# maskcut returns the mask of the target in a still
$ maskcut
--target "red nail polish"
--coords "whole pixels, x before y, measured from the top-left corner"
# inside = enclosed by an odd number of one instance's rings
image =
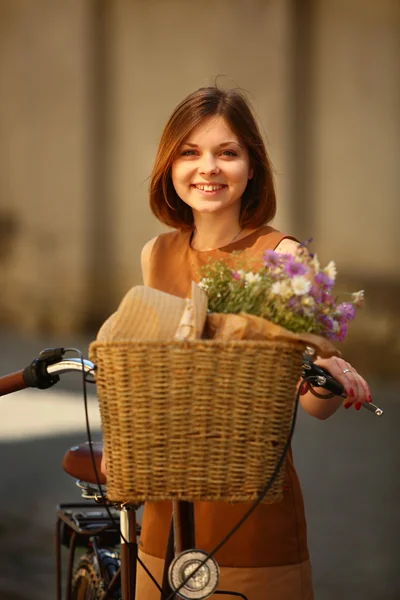
[[[371,403],[372,401],[371,395],[369,395],[367,399],[367,402]]]
[[[307,382],[305,382],[301,385],[300,390],[300,395],[303,395],[307,393],[309,389],[309,386]]]
[[[362,405],[362,403],[357,403],[356,402],[355,407],[356,410],[360,410],[360,409]]]
[[[350,408],[351,405],[352,407],[352,403],[350,403],[346,402],[345,404],[344,402],[344,408],[346,409]]]

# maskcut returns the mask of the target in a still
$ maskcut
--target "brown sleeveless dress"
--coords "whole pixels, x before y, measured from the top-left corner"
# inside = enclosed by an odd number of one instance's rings
[[[307,545],[306,526],[302,495],[291,452],[285,470],[283,501],[273,504],[261,504],[215,556],[221,569],[219,589],[240,592],[246,595],[249,600],[313,600],[311,570]],[[227,258],[232,251],[242,250],[247,256],[261,259],[265,250],[275,248],[286,236],[268,225],[229,245],[216,250],[201,252],[193,250],[190,245],[191,233],[173,232],[160,235],[154,243],[150,264],[149,286],[180,297],[189,297],[192,280],[199,281],[199,269],[211,258]],[[160,583],[162,578],[163,565],[172,509],[169,501],[145,504],[139,545],[139,556]],[[195,535],[197,548],[210,552],[232,528],[249,508],[251,504],[230,504],[219,502],[197,502],[194,507],[196,528]],[[143,569],[139,565],[137,586],[138,600],[159,600],[160,594]]]

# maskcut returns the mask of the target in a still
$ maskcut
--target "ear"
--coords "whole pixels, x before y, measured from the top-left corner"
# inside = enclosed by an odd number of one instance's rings
[[[254,169],[250,167],[249,170],[248,180],[252,179],[254,175]]]

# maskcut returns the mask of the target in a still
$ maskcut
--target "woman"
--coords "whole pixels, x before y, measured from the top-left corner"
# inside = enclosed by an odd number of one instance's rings
[[[198,89],[179,104],[168,121],[161,139],[151,178],[150,203],[153,212],[160,221],[175,230],[150,240],[142,250],[142,271],[145,285],[182,297],[189,297],[191,280],[199,280],[199,268],[211,258],[222,258],[237,250],[243,251],[246,256],[261,257],[266,249],[275,249],[281,252],[295,253],[298,243],[295,239],[280,232],[267,225],[275,216],[276,202],[271,165],[255,120],[247,102],[237,90],[224,91],[211,87]],[[312,600],[313,592],[303,502],[298,478],[290,455],[286,466],[283,501],[275,504],[261,504],[238,531],[216,555],[221,570],[220,589],[229,589],[246,594],[249,600]],[[139,555],[150,570],[161,581],[171,510],[170,502],[147,503],[144,510]],[[202,525],[196,532],[196,547],[210,552],[247,510],[250,505],[198,502],[195,506],[195,520]],[[358,408],[371,398],[367,384],[349,363],[339,357],[316,361],[344,385],[347,396],[344,406]],[[303,407],[310,415],[325,420],[341,406],[343,398],[319,399],[306,390],[300,399]],[[159,599],[159,592],[139,565],[138,570],[138,599],[145,600]]]

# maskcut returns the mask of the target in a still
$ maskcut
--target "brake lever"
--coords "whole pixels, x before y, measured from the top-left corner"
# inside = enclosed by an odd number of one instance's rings
[[[23,378],[28,388],[29,387],[44,389],[48,389],[57,383],[60,379],[59,375],[50,374],[46,371],[48,366],[60,361],[65,353],[64,348],[48,348],[41,351],[38,357],[31,362],[24,370],[23,374]]]
[[[336,380],[324,369],[314,363],[312,357],[306,352],[303,356],[303,370],[302,377],[308,379],[308,383],[313,387],[321,387],[329,391],[333,394],[345,398],[347,397],[342,384]],[[362,406],[377,416],[383,416],[383,410],[371,402],[364,402]]]

